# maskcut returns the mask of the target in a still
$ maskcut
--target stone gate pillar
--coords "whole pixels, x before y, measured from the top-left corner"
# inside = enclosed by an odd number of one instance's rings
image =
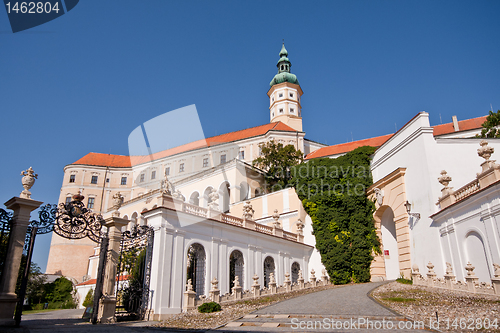
[[[117,217],[116,215],[106,219],[104,224],[108,229],[109,242],[105,270],[105,275],[103,283],[103,296],[100,303],[98,318],[98,321],[102,323],[111,323],[115,322],[116,297],[115,292],[117,268],[119,261],[119,256],[121,236],[121,229],[128,224],[129,220]]]
[[[17,296],[15,293],[15,289],[23,251],[27,229],[30,219],[30,213],[41,205],[43,202],[32,200],[26,194],[24,198],[14,197],[5,203],[7,209],[13,210],[13,217],[8,250],[0,284],[0,326],[12,326],[16,324],[13,318],[17,300]]]

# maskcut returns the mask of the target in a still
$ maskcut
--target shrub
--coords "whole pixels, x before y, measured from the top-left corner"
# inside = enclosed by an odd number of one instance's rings
[[[221,305],[215,302],[209,302],[203,304],[198,307],[198,311],[201,313],[209,313],[214,312],[221,311]]]

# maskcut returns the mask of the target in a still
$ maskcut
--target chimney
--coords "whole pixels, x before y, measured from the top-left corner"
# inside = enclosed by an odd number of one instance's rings
[[[456,132],[460,130],[459,127],[457,117],[455,114],[453,117],[452,115],[452,118],[454,130]]]

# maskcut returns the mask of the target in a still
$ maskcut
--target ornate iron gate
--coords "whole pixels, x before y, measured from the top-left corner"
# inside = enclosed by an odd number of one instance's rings
[[[116,293],[117,297],[116,316],[117,320],[144,320],[148,312],[150,295],[150,287],[151,265],[154,235],[154,231],[152,227],[144,226],[134,226],[132,230],[123,232],[121,241],[120,258],[117,273]]]
[[[1,278],[6,259],[8,249],[10,234],[12,218],[13,213],[8,212],[3,209],[0,209],[0,280]]]

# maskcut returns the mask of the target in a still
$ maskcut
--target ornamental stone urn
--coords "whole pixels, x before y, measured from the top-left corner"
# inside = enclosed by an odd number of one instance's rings
[[[22,184],[24,188],[20,195],[21,198],[30,199],[31,199],[31,192],[29,191],[34,184],[39,174],[35,174],[31,166],[30,168],[26,170],[21,172],[22,177],[23,176],[22,180]]]

